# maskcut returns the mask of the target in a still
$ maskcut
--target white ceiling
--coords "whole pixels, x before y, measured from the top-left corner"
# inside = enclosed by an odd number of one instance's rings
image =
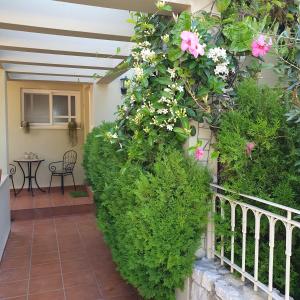
[[[149,12],[155,10],[155,0],[36,0],[0,0],[0,63],[7,72],[9,79],[20,80],[43,80],[77,82],[89,82],[100,81],[92,77],[95,73],[102,77],[101,81],[108,83],[118,76],[105,75],[115,68],[128,56],[133,45],[129,40],[133,32],[133,25],[127,22],[130,10]],[[177,10],[187,9],[190,4],[189,0],[170,0]]]

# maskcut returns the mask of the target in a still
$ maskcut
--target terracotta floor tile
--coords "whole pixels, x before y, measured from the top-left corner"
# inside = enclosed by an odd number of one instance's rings
[[[29,295],[28,300],[65,300],[64,291],[62,290],[58,291],[54,291],[37,294]]]
[[[22,256],[23,257],[27,256],[29,257],[31,252],[31,248],[29,244],[28,246],[11,247],[7,247],[4,253],[4,257],[18,257]]]
[[[87,285],[91,284],[96,283],[95,276],[94,278],[94,273],[90,271],[81,271],[83,272],[67,273],[63,274],[64,285],[66,288],[69,287],[81,285]]]
[[[103,299],[99,293],[97,285],[82,285],[78,286],[69,288],[66,289],[66,299],[69,300],[101,300]]]
[[[31,278],[43,276],[47,275],[56,274],[61,272],[60,263],[55,261],[49,263],[37,265],[33,265],[31,269],[31,275],[30,273]]]
[[[11,298],[7,298],[3,300],[27,300],[27,295],[25,295],[23,296],[15,297]]]
[[[91,270],[91,267],[89,263],[84,259],[79,259],[81,260],[75,259],[77,260],[70,260],[62,261],[62,270],[63,274],[69,273],[80,272],[87,270]]]
[[[29,278],[29,268],[27,267],[23,268],[9,269],[4,270],[0,270],[0,283],[15,282],[13,281],[25,280]]]
[[[93,200],[88,197],[80,197],[78,198],[74,198],[73,201],[73,205],[89,204],[92,204],[93,202]]]
[[[58,251],[58,246],[56,241],[54,242],[50,241],[48,242],[49,241],[45,242],[34,243],[32,247],[32,253],[35,254],[42,254],[42,253]]]
[[[17,200],[13,202],[12,207],[12,209],[27,209],[32,208],[34,207],[34,203],[32,199],[26,198],[22,199],[17,199]]]
[[[8,298],[18,300],[97,300],[139,300],[136,291],[122,280],[112,259],[110,251],[105,243],[102,235],[97,227],[96,219],[94,215],[90,213],[82,215],[73,215],[40,219],[32,221],[19,221],[13,222],[11,234],[5,255],[0,265],[0,299]],[[11,281],[29,277],[27,276],[31,261],[30,280]],[[30,289],[28,298],[23,296],[27,294],[28,282]]]
[[[74,249],[63,252],[60,253],[61,262],[62,261],[84,259],[88,261],[88,258],[86,253],[84,249],[80,248],[74,248]]]
[[[10,283],[0,283],[0,299],[12,297],[22,296],[26,294],[27,293],[28,281],[29,280],[25,280],[23,281],[18,281]]]
[[[44,198],[46,197],[42,198],[36,197],[34,199],[34,204],[33,204],[35,208],[38,208],[51,207],[52,203],[51,205],[51,200],[48,198]]]
[[[63,288],[62,277],[60,273],[57,274],[49,275],[33,278],[30,279],[29,284],[29,294],[34,294],[43,293],[49,291],[59,290]]]
[[[35,254],[35,253],[32,254],[32,258],[31,261],[32,265],[45,264],[45,263],[58,262],[59,258],[59,254],[58,251],[53,251],[55,252],[47,252]]]
[[[13,257],[3,257],[0,266],[0,270],[2,270],[14,268],[18,268],[29,267],[30,261],[30,256],[26,255],[27,256]]]

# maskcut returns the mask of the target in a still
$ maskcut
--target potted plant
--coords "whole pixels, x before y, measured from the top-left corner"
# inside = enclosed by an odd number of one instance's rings
[[[21,123],[21,127],[22,127],[25,133],[29,133],[30,131],[30,123],[27,121],[22,121]]]
[[[69,141],[70,143],[73,147],[77,145],[78,139],[77,131],[78,125],[76,121],[74,120],[72,120],[68,122],[68,131]]]

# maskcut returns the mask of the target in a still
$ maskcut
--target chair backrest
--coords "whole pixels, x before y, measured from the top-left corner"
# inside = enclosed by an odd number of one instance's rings
[[[11,177],[15,175],[16,171],[16,166],[13,164],[9,164],[9,176]]]
[[[77,152],[73,150],[68,150],[70,151],[65,152],[63,156],[63,167],[66,172],[73,172],[73,170],[75,166],[77,159]]]

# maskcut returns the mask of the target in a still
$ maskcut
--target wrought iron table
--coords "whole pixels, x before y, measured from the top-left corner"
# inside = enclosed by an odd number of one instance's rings
[[[31,192],[32,196],[34,196],[33,187],[33,180],[40,191],[45,192],[39,185],[37,181],[37,173],[41,163],[45,160],[43,159],[31,159],[23,158],[21,159],[14,160],[14,162],[18,163],[23,174],[23,182],[21,187],[17,193],[15,194],[18,195],[23,189],[27,178],[28,180],[28,189],[27,187],[28,192]],[[27,176],[24,169],[22,164],[26,164],[27,166]],[[36,165],[35,170],[33,169],[34,165],[35,163]]]

